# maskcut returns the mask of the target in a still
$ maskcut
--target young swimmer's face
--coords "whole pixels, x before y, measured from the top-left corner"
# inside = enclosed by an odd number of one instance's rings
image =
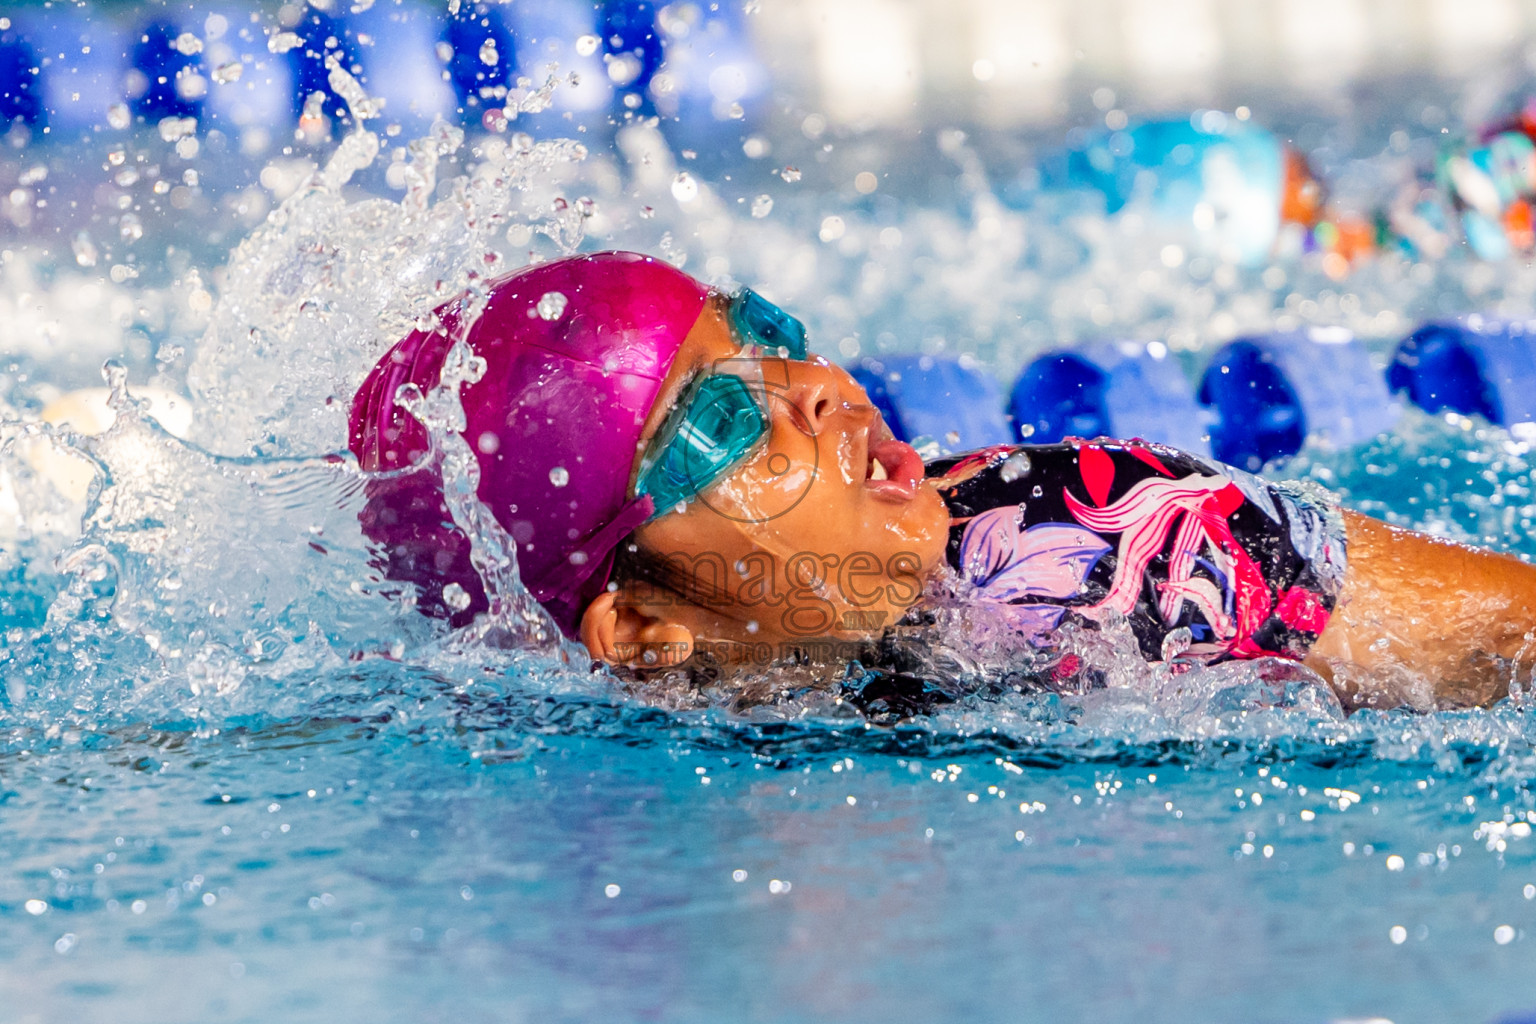
[[[644,550],[668,561],[688,600],[645,587],[620,597],[655,622],[674,621],[677,631],[652,630],[652,635],[681,637],[684,630],[697,642],[719,640],[774,644],[819,637],[855,638],[877,634],[917,600],[924,578],[942,559],[949,521],[942,499],[925,483],[922,462],[911,447],[895,440],[862,388],[842,369],[815,355],[806,361],[761,357],[755,349],[743,349],[731,330],[724,302],[715,298],[706,307],[681,348],[646,423],[635,469],[679,400],[702,373],[730,373],[747,381],[766,408],[768,431],[747,458],[681,506],[661,513],[635,533]],[[611,660],[629,661],[606,650],[592,651]]]

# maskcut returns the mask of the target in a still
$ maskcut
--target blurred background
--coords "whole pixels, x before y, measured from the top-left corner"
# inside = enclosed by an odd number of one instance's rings
[[[1294,117],[1310,106],[1316,114],[1337,114],[1381,91],[1400,93],[1405,83],[1478,79],[1497,89],[1493,76],[1524,67],[1536,21],[1536,5],[1524,0],[1279,0],[1263,3],[1210,0],[764,0],[753,26],[762,53],[770,56],[779,80],[839,124],[890,126],[947,119],[996,128],[1038,127],[1089,113],[1095,91],[1108,86],[1123,102],[1138,108],[1234,107],[1269,100]]]
[[[344,187],[349,198],[402,198],[430,159],[439,200],[494,147],[570,137],[588,153],[579,171],[553,167],[527,184],[519,219],[493,242],[516,263],[581,244],[654,251],[715,282],[748,281],[807,320],[815,348],[860,370],[868,386],[927,435],[912,381],[944,363],[924,387],[946,409],[975,404],[987,413],[954,433],[956,444],[1090,432],[1140,433],[1257,466],[1322,433],[1351,444],[1395,423],[1401,399],[1526,430],[1536,417],[1536,367],[1523,340],[1536,293],[1535,0],[706,0],[444,0],[12,2],[0,16],[0,349],[17,360],[12,375],[68,386],[94,382],[107,355],[172,390],[184,389],[212,309],[223,298],[228,252],[315,175],[362,119],[380,146]],[[1351,385],[1322,397],[1298,379],[1319,368]],[[1424,381],[1458,366],[1455,388]]]

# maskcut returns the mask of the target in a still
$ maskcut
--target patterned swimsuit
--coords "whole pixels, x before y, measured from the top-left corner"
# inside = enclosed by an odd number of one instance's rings
[[[1342,516],[1325,497],[1145,441],[1073,440],[1051,445],[998,447],[932,462],[926,469],[949,507],[952,523],[947,554],[962,602],[999,602],[1010,626],[1043,637],[1069,617],[1091,624],[1122,615],[1149,661],[1176,658],[1208,662],[1269,656],[1300,659],[1326,626],[1344,578],[1345,552]]]

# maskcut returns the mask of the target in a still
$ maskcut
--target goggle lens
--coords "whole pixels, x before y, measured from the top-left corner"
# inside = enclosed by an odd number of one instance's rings
[[[769,430],[770,424],[763,402],[743,378],[731,372],[717,372],[705,375],[691,385],[654,438],[643,461],[636,487],[637,495],[651,495],[655,506],[654,518],[691,499],[748,456]],[[744,287],[729,302],[729,320],[740,341],[803,362],[808,356],[806,330],[801,321]]]
[[[806,327],[799,320],[747,288],[742,288],[730,303],[731,322],[739,334],[757,344],[770,349],[784,349],[788,359],[803,361],[808,355]]]
[[[769,421],[754,393],[741,378],[728,374],[709,374],[693,384],[653,440],[637,481],[636,495],[651,495],[657,516],[692,498],[750,453],[769,429]]]

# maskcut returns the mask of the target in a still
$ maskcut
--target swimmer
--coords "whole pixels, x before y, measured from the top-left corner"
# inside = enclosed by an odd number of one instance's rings
[[[567,636],[580,641],[595,660],[642,675],[707,662],[713,676],[742,674],[768,654],[837,664],[838,644],[873,645],[925,621],[980,625],[1046,651],[1062,631],[1128,630],[1145,660],[1187,664],[1270,657],[1304,663],[1333,685],[1346,707],[1490,704],[1536,661],[1536,569],[1512,557],[1413,533],[1337,507],[1323,491],[1274,482],[1154,443],[1102,439],[994,448],[925,464],[911,446],[896,440],[865,393],[842,368],[807,352],[803,325],[749,289],[721,293],[656,259],[610,251],[555,260],[502,277],[466,337],[486,372],[462,388],[467,440],[480,465],[479,496],[516,544],[521,579]],[[465,624],[487,604],[433,471],[378,476],[363,522],[391,578],[418,583],[421,608]],[[404,470],[428,457],[427,430],[394,402],[401,384],[434,387],[464,309],[450,302],[433,332],[415,331],[379,360],[353,400],[349,444],[365,471]]]

